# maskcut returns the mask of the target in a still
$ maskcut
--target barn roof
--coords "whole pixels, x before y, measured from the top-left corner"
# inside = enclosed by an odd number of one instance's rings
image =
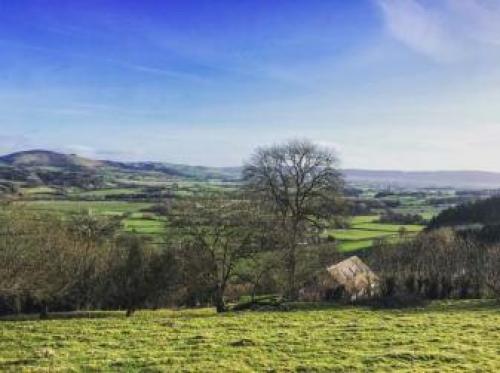
[[[340,284],[345,285],[353,285],[353,281],[355,282],[362,278],[366,281],[376,281],[379,279],[375,274],[358,256],[353,256],[341,262],[331,266],[327,268],[327,270],[334,280]]]

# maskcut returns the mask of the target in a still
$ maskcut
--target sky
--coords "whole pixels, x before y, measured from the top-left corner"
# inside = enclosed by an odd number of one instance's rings
[[[0,153],[39,148],[83,155],[98,159],[162,161],[215,166],[235,166],[247,159],[255,147],[303,137],[335,149],[344,168],[420,170],[459,170],[468,169],[500,171],[500,0],[220,0],[214,1],[172,0],[0,0]]]

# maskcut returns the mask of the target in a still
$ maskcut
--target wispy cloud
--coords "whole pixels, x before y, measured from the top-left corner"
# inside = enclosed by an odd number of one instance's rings
[[[444,22],[439,13],[422,5],[416,0],[376,0],[382,9],[387,29],[394,38],[416,51],[434,59],[440,61],[450,60],[456,56],[455,42],[447,32]]]
[[[411,49],[428,57],[438,62],[449,62],[477,56],[477,52],[492,46],[500,46],[500,4],[495,0],[437,0],[430,2],[419,0],[375,0],[382,11],[386,27],[391,36]]]
[[[200,75],[188,73],[167,68],[160,68],[137,64],[121,62],[114,60],[110,59],[106,59],[106,62],[114,64],[120,67],[137,71],[143,73],[155,75],[162,76],[169,78],[176,79],[190,80],[196,82],[206,82],[209,80],[204,77]]]

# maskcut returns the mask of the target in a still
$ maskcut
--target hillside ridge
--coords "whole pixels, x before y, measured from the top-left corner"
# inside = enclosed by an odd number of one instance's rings
[[[146,161],[129,162],[106,160],[95,160],[79,156],[75,154],[68,154],[42,149],[35,149],[11,153],[0,157],[0,165],[22,168],[47,168],[95,170],[108,168],[122,170],[130,172],[139,171],[154,171],[174,176],[197,178],[239,179],[241,175],[241,167],[212,167],[170,163],[166,162]],[[349,183],[369,183],[389,186],[432,187],[496,188],[500,188],[500,172],[469,170],[457,171],[447,170],[425,171],[379,170],[355,169],[343,169],[343,173]]]

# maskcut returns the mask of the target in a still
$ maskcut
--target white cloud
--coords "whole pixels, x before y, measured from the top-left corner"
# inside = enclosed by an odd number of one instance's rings
[[[383,12],[387,28],[394,38],[398,40],[414,50],[439,61],[448,60],[455,57],[456,53],[455,43],[447,32],[444,23],[439,14],[425,7],[415,0],[377,0]]]
[[[376,0],[383,14],[385,25],[391,36],[411,49],[428,57],[438,62],[448,62],[478,56],[489,47],[494,46],[500,47],[500,5],[497,0],[437,0],[430,2],[419,0]]]

